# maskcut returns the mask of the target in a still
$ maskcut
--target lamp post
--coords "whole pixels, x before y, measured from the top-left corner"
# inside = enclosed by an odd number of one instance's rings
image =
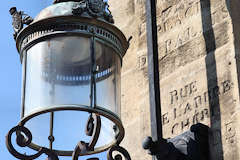
[[[208,160],[208,155],[209,151],[208,144],[208,127],[204,125],[199,123],[191,126],[190,130],[182,134],[172,138],[166,139],[163,137],[161,108],[160,91],[159,65],[158,52],[158,40],[157,24],[156,15],[157,11],[156,6],[156,0],[146,0],[146,9],[147,31],[147,37],[148,59],[148,64],[149,86],[151,122],[151,132],[152,136],[146,138],[143,142],[143,148],[147,150],[149,154],[153,156],[152,159],[157,160]]]
[[[72,160],[77,160],[79,156],[90,155],[108,150],[108,159],[110,160],[122,158],[120,154],[113,157],[113,152],[118,150],[127,160],[131,160],[127,150],[119,146],[124,136],[124,129],[120,117],[121,102],[120,82],[120,78],[122,59],[129,46],[129,42],[118,28],[113,25],[113,18],[108,8],[108,4],[102,0],[55,0],[52,5],[42,10],[36,18],[32,18],[14,7],[9,10],[13,18],[14,36],[23,68],[22,97],[22,106],[21,118],[19,124],[11,129],[7,135],[6,140],[6,144],[9,151],[12,155],[19,159],[30,160],[35,159],[43,154],[47,155],[49,160],[58,160],[58,156],[72,156]],[[16,150],[11,140],[14,134],[16,134],[16,143],[21,147],[27,147],[38,152],[31,155],[21,153]]]

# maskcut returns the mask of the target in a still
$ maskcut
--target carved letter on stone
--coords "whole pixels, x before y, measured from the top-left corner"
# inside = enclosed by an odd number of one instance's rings
[[[172,130],[172,134],[173,134],[177,133],[175,132],[177,128],[179,125],[179,123],[177,123],[173,125]]]
[[[222,83],[223,89],[223,93],[225,93],[231,89],[231,84],[230,80],[227,80]]]
[[[195,107],[198,108],[202,103],[201,96],[198,96],[194,98],[195,103]]]
[[[199,112],[195,111],[195,113],[193,117],[193,124],[195,124],[199,123]]]
[[[144,68],[145,66],[146,68],[147,60],[147,56],[145,55],[141,56],[138,57],[139,63],[138,61],[139,64],[138,65],[140,70]]]
[[[235,137],[236,133],[235,129],[233,125],[233,122],[228,122],[230,123],[225,124],[226,128],[226,140],[230,143],[234,143],[234,139],[233,138]]]
[[[194,82],[190,83],[190,94],[191,94],[197,91],[196,82],[195,80]]]
[[[187,102],[185,109],[184,110],[184,114],[186,114],[186,113],[191,111],[192,109],[191,110],[191,105],[188,103]]]
[[[170,92],[171,96],[171,104],[175,103],[173,102],[176,101],[178,100],[178,95],[177,90],[173,90],[175,91]]]
[[[189,86],[185,86],[185,87],[180,89],[180,94],[181,98],[186,97],[187,97],[188,87]]]
[[[169,122],[168,113],[166,113],[162,115],[162,119],[163,125],[170,123]]]
[[[187,118],[187,119],[182,121],[181,124],[182,130],[183,130],[187,127],[188,129],[190,125],[189,118]]]

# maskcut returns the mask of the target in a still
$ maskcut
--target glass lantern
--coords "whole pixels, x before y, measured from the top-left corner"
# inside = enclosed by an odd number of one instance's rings
[[[124,136],[124,129],[120,120],[121,98],[120,76],[121,72],[122,59],[129,45],[128,42],[122,32],[112,24],[113,20],[107,4],[101,0],[87,0],[78,2],[70,1],[57,1],[52,5],[41,11],[39,15],[25,27],[15,30],[15,37],[18,51],[20,54],[23,70],[22,108],[21,119],[18,126],[11,130],[8,135],[9,138],[15,131],[17,135],[18,144],[29,147],[37,151],[44,150],[52,151],[56,156],[74,156],[87,155],[104,151],[121,142]],[[10,10],[15,24],[20,22],[23,27],[25,21],[31,19],[29,16],[23,15],[16,10],[15,16]],[[16,158],[22,158],[18,152]],[[21,22],[18,21],[17,15],[21,18]],[[10,144],[10,153],[12,149]]]

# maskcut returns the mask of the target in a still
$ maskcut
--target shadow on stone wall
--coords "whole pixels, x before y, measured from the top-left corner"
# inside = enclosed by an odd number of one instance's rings
[[[239,48],[240,40],[240,24],[239,13],[240,1],[235,1],[225,0],[225,1],[228,11],[230,14],[231,19],[233,23],[232,22],[233,28],[234,45],[235,53],[235,55],[237,67],[237,74],[240,75],[240,60],[239,62],[240,56]],[[240,86],[240,76],[238,76],[238,86]],[[239,91],[239,96],[240,94],[240,88]]]
[[[210,160],[223,160],[223,149],[222,145],[221,124],[221,116],[219,100],[219,89],[214,89],[218,85],[218,81],[216,63],[215,53],[216,45],[215,36],[212,24],[211,8],[211,4],[210,0],[200,0],[201,8],[201,12],[202,24],[204,40],[205,40],[206,52],[207,54],[205,59],[207,80],[208,94],[210,115],[210,120],[211,130],[209,138],[210,158]]]

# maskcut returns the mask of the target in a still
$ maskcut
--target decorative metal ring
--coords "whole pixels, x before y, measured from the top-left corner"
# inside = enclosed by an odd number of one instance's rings
[[[30,160],[35,159],[39,157],[43,154],[45,153],[46,154],[50,157],[55,160],[59,160],[56,154],[55,153],[48,149],[43,147],[39,149],[37,153],[33,155],[28,155],[30,156],[23,154],[20,153],[13,147],[11,139],[14,132],[16,132],[17,137],[16,138],[17,144],[22,147],[25,147],[31,144],[32,139],[32,135],[30,131],[26,128],[23,126],[19,126],[21,125],[14,127],[13,127],[8,133],[6,137],[6,144],[7,148],[12,155],[19,159]],[[21,134],[24,133],[27,138],[26,138]]]
[[[82,111],[95,114],[98,116],[102,116],[108,119],[114,123],[117,127],[118,128],[118,132],[116,132],[116,136],[114,141],[113,141],[109,144],[96,148],[92,151],[87,151],[89,152],[82,154],[84,155],[88,155],[96,153],[99,153],[107,150],[116,144],[119,144],[122,140],[124,136],[125,132],[121,121],[118,116],[114,113],[101,107],[90,108],[90,107],[82,105],[62,105],[58,107],[57,107],[45,108],[28,115],[21,120],[19,124],[22,126],[24,126],[24,124],[33,118],[38,116],[42,114],[59,111]],[[73,152],[74,151],[58,150],[52,150],[59,156],[72,156]],[[29,147],[37,151],[42,147],[32,142],[32,143],[29,144]],[[92,139],[91,143],[89,143],[93,145],[91,145],[92,147],[95,142],[96,144],[96,139]]]
[[[34,22],[27,27],[22,30],[18,35],[16,39],[17,48],[19,53],[21,53],[23,49],[35,42],[42,40],[48,36],[52,35],[56,35],[56,33],[75,34],[80,34],[83,36],[88,36],[88,37],[92,35],[89,31],[88,29],[93,27],[95,31],[95,37],[96,37],[105,41],[110,44],[117,50],[119,55],[120,53],[120,57],[123,57],[129,45],[125,37],[120,30],[118,30],[115,26],[95,20],[89,19],[91,18],[81,17],[82,18],[71,16],[61,16],[59,17],[53,17]]]

